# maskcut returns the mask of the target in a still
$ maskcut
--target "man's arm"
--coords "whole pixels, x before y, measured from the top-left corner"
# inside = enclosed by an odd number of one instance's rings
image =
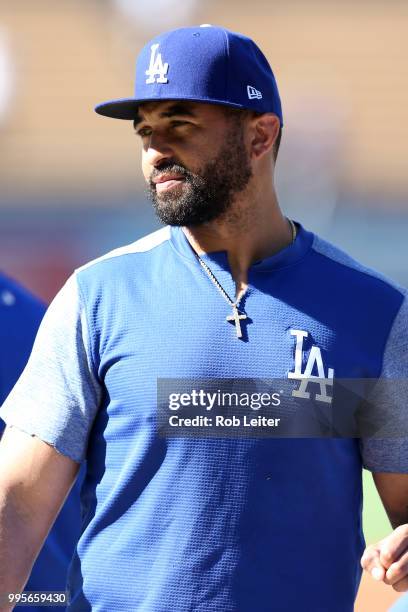
[[[408,474],[386,473],[373,473],[373,478],[380,497],[391,524],[394,529],[404,524],[408,524]]]
[[[364,467],[371,471],[381,499],[394,530],[391,534],[379,542],[367,547],[361,560],[362,567],[376,579],[392,586],[395,591],[402,592],[408,590],[408,439],[406,435],[406,411],[408,391],[408,362],[406,358],[408,347],[408,291],[401,289],[403,299],[394,320],[384,348],[382,367],[378,383],[374,388],[369,400],[375,406],[377,413],[386,416],[386,422],[396,430],[394,437],[387,434],[383,439],[376,437],[361,439],[360,445]]]
[[[377,580],[383,581],[387,584],[392,586],[395,591],[402,592],[408,590],[408,474],[386,473],[374,473],[373,477],[383,504],[394,530],[391,534],[379,542],[367,547],[361,561],[361,566]]]
[[[24,588],[34,562],[55,519],[65,500],[75,480],[80,464],[56,451],[53,447],[34,436],[29,435],[14,427],[7,427],[0,442],[0,581],[0,611],[11,610],[13,606],[7,603],[6,593],[21,592]]]

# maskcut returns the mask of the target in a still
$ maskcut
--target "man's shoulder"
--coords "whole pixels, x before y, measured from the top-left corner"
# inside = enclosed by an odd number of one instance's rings
[[[343,250],[332,243],[315,234],[313,239],[312,246],[313,252],[319,256],[328,268],[332,270],[333,276],[332,278],[346,284],[351,283],[350,288],[357,285],[363,290],[373,291],[378,294],[387,294],[401,301],[408,296],[408,290],[398,283],[384,274],[369,266],[365,265]]]
[[[134,242],[124,246],[115,249],[83,265],[76,270],[77,275],[87,271],[91,273],[102,266],[109,266],[112,264],[120,266],[128,256],[146,253],[152,253],[159,247],[167,243],[170,238],[170,226],[165,226],[140,238]]]

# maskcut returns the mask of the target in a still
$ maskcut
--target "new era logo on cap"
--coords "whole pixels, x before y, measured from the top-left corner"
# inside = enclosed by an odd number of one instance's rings
[[[252,86],[248,85],[247,88],[247,92],[249,100],[250,99],[262,99],[262,93]]]

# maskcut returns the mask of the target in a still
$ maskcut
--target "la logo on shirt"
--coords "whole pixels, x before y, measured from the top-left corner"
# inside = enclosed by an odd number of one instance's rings
[[[301,381],[299,387],[292,391],[292,396],[299,398],[310,399],[311,393],[308,389],[311,385],[320,387],[320,391],[314,395],[314,399],[331,405],[333,397],[327,391],[333,387],[334,373],[333,368],[329,367],[326,374],[322,356],[320,348],[315,345],[311,347],[304,370],[302,372],[302,364],[304,361],[304,341],[310,335],[307,331],[296,329],[290,329],[290,334],[295,337],[296,342],[295,347],[294,370],[288,373],[288,378]],[[317,375],[311,374],[315,368]]]

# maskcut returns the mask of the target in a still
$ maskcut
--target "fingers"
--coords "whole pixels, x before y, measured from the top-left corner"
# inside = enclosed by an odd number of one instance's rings
[[[408,591],[408,525],[402,525],[394,530],[390,535],[374,545],[368,546],[365,551],[361,560],[361,564],[364,570],[370,573],[373,578],[378,581],[382,581],[386,584],[391,585],[395,591],[400,592]]]
[[[385,568],[389,569],[394,562],[398,561],[401,556],[408,550],[408,525],[405,524],[398,527],[386,538],[385,538],[377,545],[380,550],[380,561]]]
[[[408,551],[395,562],[391,564],[387,570],[384,580],[385,583],[390,585],[395,586],[399,583],[404,581],[407,583],[407,587],[402,590],[407,590],[408,586]],[[404,585],[400,584],[399,586],[400,588]]]
[[[405,578],[393,584],[392,587],[395,591],[400,592],[404,592],[408,591],[408,577],[405,577]]]
[[[364,570],[371,574],[371,575],[375,580],[380,581],[384,580],[386,571],[380,560],[380,551],[378,543],[377,545],[368,546],[365,550],[361,560],[361,565]]]

